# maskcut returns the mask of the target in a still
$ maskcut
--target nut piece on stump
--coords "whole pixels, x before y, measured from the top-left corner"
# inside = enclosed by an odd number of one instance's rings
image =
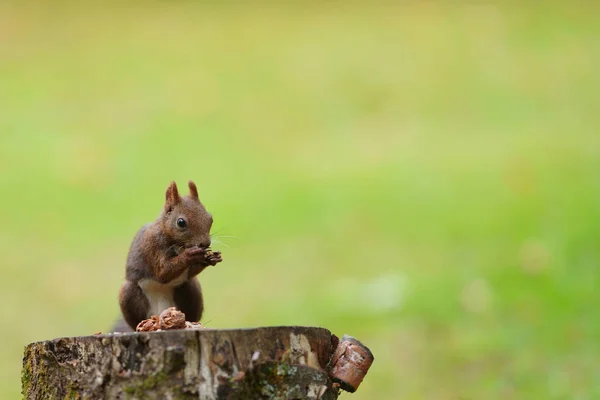
[[[186,325],[185,314],[174,307],[170,307],[161,312],[159,319],[160,323],[160,329],[164,330],[179,329],[185,329]]]
[[[330,375],[333,380],[340,383],[342,389],[352,393],[356,391],[374,360],[374,358],[370,350],[360,342],[352,337],[344,335],[335,351],[331,361]]]
[[[160,329],[159,317],[155,316],[153,316],[149,319],[147,319],[142,321],[138,324],[136,328],[136,332],[145,332],[156,331]]]
[[[202,324],[198,322],[194,322],[186,321],[185,324],[185,328],[188,329],[204,329],[203,325]]]

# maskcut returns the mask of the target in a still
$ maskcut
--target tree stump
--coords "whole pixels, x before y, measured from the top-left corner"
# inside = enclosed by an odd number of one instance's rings
[[[266,328],[225,330],[197,329],[99,335],[58,339],[26,345],[23,363],[22,386],[24,399],[64,398],[69,399],[303,399],[337,399],[340,388],[354,391],[374,359],[369,350],[354,339],[345,337],[341,341],[327,329],[310,327],[264,327]],[[341,371],[338,377],[335,371]]]

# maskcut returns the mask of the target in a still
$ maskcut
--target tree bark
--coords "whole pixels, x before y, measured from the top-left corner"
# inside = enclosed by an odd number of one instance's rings
[[[307,327],[267,327],[252,329],[218,330],[207,329],[97,335],[82,337],[64,338],[34,343],[26,347],[23,361],[22,384],[24,398],[31,399],[64,398],[71,399],[269,399],[338,399],[340,383],[329,375],[332,359],[340,341],[326,329]]]

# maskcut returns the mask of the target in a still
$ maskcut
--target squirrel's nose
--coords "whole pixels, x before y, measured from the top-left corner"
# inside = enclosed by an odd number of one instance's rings
[[[198,244],[198,247],[203,248],[209,248],[211,244],[211,241],[209,240],[207,241],[205,241]]]

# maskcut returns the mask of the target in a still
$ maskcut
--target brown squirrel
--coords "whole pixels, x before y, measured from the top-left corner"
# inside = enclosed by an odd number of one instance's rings
[[[213,252],[209,249],[211,242],[210,231],[213,219],[199,200],[197,188],[193,181],[188,181],[190,195],[183,197],[179,195],[176,183],[172,181],[166,191],[166,201],[163,209],[157,220],[142,227],[137,233],[130,247],[126,267],[126,280],[120,289],[119,302],[125,322],[134,330],[141,321],[154,315],[158,315],[167,308],[174,306],[185,314],[186,320],[196,322],[201,318],[203,310],[203,300],[200,286],[196,276],[209,265],[213,266],[222,261],[220,252]]]

